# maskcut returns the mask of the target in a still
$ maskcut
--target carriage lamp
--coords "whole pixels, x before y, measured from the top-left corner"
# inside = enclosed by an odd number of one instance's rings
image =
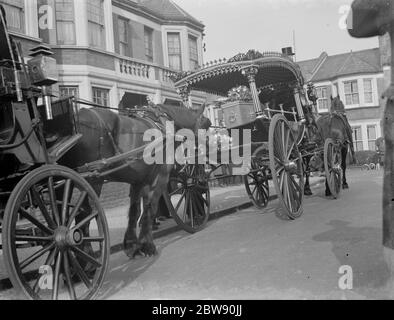
[[[56,60],[50,56],[54,54],[49,47],[40,44],[40,46],[33,48],[30,55],[32,58],[28,61],[28,65],[30,73],[31,80],[34,85],[42,87],[42,92],[47,120],[52,120],[53,118],[52,112],[51,95],[52,92],[51,87],[54,84],[58,82],[57,67]]]
[[[305,118],[303,110],[303,106],[302,102],[301,97],[303,94],[298,87],[294,89],[294,94],[297,111],[298,114],[301,122],[303,123],[305,122]]]

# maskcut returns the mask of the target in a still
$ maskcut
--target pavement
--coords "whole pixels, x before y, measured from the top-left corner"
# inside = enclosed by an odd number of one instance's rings
[[[211,188],[211,210],[210,221],[214,220],[224,216],[229,215],[253,206],[246,192],[244,184],[232,186]],[[123,236],[126,229],[127,224],[128,204],[114,208],[105,210],[110,233],[111,253],[113,255],[122,251]],[[154,238],[157,239],[176,233],[182,230],[172,218],[161,222],[158,230],[154,232]],[[1,249],[0,252],[0,291],[11,288],[9,279],[3,263],[3,257]],[[311,186],[318,186],[324,184],[324,178],[318,177],[311,177]],[[272,181],[269,182],[270,190],[270,201],[276,200],[277,196]],[[260,211],[263,213],[264,209]],[[181,231],[185,234],[188,233]]]

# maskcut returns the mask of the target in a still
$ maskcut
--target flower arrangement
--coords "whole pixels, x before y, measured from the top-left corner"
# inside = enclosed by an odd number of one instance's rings
[[[232,89],[228,92],[228,101],[238,101],[249,102],[253,100],[252,94],[251,93],[248,87],[244,86],[239,86]]]

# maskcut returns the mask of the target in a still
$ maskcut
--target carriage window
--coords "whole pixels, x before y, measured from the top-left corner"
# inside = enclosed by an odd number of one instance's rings
[[[369,150],[375,151],[376,147],[376,140],[377,136],[376,131],[376,125],[368,125],[367,128],[368,142],[368,146]]]
[[[2,0],[1,3],[2,3],[6,13],[7,24],[10,31],[14,31],[22,33],[24,33],[25,28],[24,25],[24,1],[22,0]]]
[[[149,28],[145,27],[144,29],[144,33],[145,51],[145,55],[147,60],[152,62],[153,60],[153,30]]]
[[[60,91],[60,95],[63,97],[71,97],[69,96],[79,97],[79,90],[78,86],[59,86]]]
[[[362,151],[363,149],[362,131],[361,125],[356,127],[352,127],[353,136],[353,140],[355,149],[355,151]]]
[[[108,107],[109,105],[109,94],[110,90],[106,89],[98,88],[93,88],[93,102],[96,104]]]
[[[352,81],[350,81],[344,82],[345,95],[346,105],[355,105],[359,104],[359,96],[358,85],[356,80]]]
[[[181,51],[180,34],[178,33],[169,33],[167,34],[168,46],[168,50],[169,66],[171,69],[178,70],[182,70]]]
[[[373,95],[372,88],[372,79],[364,79],[363,83],[364,85],[364,97],[365,103],[373,103],[373,98],[372,93]]]
[[[197,69],[199,65],[198,58],[197,40],[198,39],[192,36],[189,36],[189,45],[190,65],[190,69],[193,70]]]
[[[104,11],[104,0],[88,0],[88,20],[89,38],[89,42],[92,47],[96,47],[98,48],[105,49],[105,34]]]
[[[64,44],[68,45],[75,44],[75,34],[74,17],[74,13],[73,0],[56,0],[55,4],[56,12],[56,21],[57,39],[57,43],[61,45]]]
[[[318,102],[318,111],[321,112],[327,112],[328,110],[328,105],[327,88],[325,87],[317,87],[316,90],[317,90]]]

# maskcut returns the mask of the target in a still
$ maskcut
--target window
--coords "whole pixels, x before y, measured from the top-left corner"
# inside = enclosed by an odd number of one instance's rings
[[[24,25],[24,0],[3,0],[1,1],[5,10],[6,14],[7,25],[10,31],[14,31],[22,33],[24,33],[25,28]]]
[[[63,97],[71,97],[69,96],[79,97],[79,90],[78,86],[59,86],[60,91],[60,95]]]
[[[197,38],[193,37],[194,36],[189,36],[189,45],[190,65],[190,69],[193,70],[197,69],[199,66],[198,57]]]
[[[178,33],[169,33],[167,34],[168,44],[168,48],[169,66],[171,69],[178,70],[182,70],[181,51],[180,34]]]
[[[372,83],[372,79],[365,79],[363,80],[364,90],[364,97],[365,103],[373,103]]]
[[[118,23],[119,43],[119,54],[126,56],[130,56],[129,39],[129,31],[128,33],[129,27],[129,21],[125,19],[121,18],[118,18]]]
[[[356,126],[358,127],[352,127],[353,135],[353,141],[355,149],[355,151],[362,151],[363,149],[362,132],[361,126]]]
[[[317,90],[318,102],[318,111],[321,112],[328,111],[328,105],[327,88],[325,87],[317,87],[316,90]]]
[[[104,106],[109,106],[109,90],[106,89],[96,88],[93,87],[93,102],[96,104]]]
[[[104,13],[103,0],[88,0],[88,22],[89,42],[90,46],[98,48],[105,49],[105,34]]]
[[[367,127],[368,145],[368,149],[374,151],[376,150],[376,144],[375,144],[377,137],[376,130],[376,125],[368,125]]]
[[[57,43],[63,45],[75,44],[75,33],[73,0],[56,0],[55,4],[56,12],[56,21],[57,39]]]
[[[145,55],[147,60],[152,62],[153,60],[153,30],[149,28],[145,27],[144,29],[144,33],[145,51]]]
[[[359,104],[359,98],[357,80],[353,81],[344,82],[345,96],[346,105],[355,105]]]

